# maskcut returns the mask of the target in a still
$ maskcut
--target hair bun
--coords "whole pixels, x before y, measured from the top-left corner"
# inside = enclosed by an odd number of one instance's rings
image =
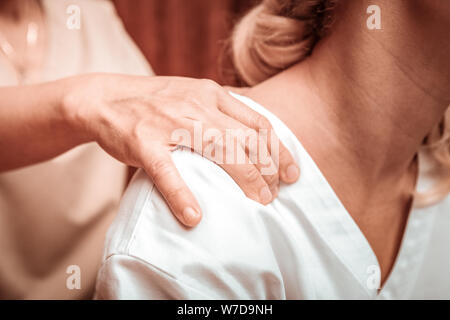
[[[242,80],[248,85],[254,85],[263,81],[281,71],[302,60],[310,54],[315,44],[324,34],[322,26],[323,17],[329,15],[334,5],[334,1],[324,0],[265,0],[245,15],[235,28],[232,39],[232,50],[234,66]]]

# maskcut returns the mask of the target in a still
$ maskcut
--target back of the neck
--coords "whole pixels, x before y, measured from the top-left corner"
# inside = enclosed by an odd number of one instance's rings
[[[433,1],[379,1],[382,17],[382,30],[369,30],[366,25],[366,1],[348,1],[341,4],[336,13],[336,24],[329,38],[320,43],[311,58],[306,61],[319,99],[323,101],[324,110],[338,129],[349,149],[355,148],[357,157],[368,161],[372,170],[390,174],[394,171],[405,169],[413,158],[424,138],[440,120],[450,102],[450,60],[448,56],[450,49],[450,38],[446,33],[450,28],[450,6],[448,2],[433,6]]]
[[[329,171],[340,169],[342,174],[351,176],[361,185],[372,186],[400,182],[406,172],[410,172],[413,160],[425,137],[442,118],[450,102],[450,60],[448,56],[450,49],[450,38],[447,33],[450,28],[450,2],[437,0],[425,1],[376,1],[381,8],[382,21],[381,30],[369,30],[366,25],[368,1],[341,1],[336,12],[336,21],[328,37],[319,42],[311,57],[250,90],[248,95],[265,105],[281,118],[294,131],[322,169],[333,166]]]
[[[383,284],[387,277],[397,256],[410,208],[417,175],[417,164],[414,159],[425,137],[442,118],[450,102],[450,58],[450,38],[447,33],[450,28],[450,2],[439,0],[381,0],[375,1],[381,8],[382,30],[369,30],[366,26],[366,10],[370,3],[364,0],[342,0],[336,12],[336,22],[327,38],[323,39],[314,50],[311,57],[248,91],[249,96],[267,107],[286,123],[303,144],[371,245],[379,261]]]

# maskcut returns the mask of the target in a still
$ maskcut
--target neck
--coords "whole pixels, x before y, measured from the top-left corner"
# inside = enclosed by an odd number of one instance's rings
[[[367,186],[366,194],[373,194],[373,188],[383,188],[394,183],[398,186],[412,178],[404,179],[405,173],[411,173],[414,159],[425,137],[440,121],[450,103],[450,60],[447,55],[450,50],[450,38],[447,33],[450,28],[450,1],[432,0],[423,1],[415,0],[402,1],[382,0],[376,1],[381,9],[381,30],[370,30],[366,27],[368,0],[355,1],[340,1],[336,11],[335,22],[328,37],[320,41],[311,57],[249,91],[249,96],[269,107],[295,132],[325,174],[338,189],[342,179],[352,179],[358,186]],[[276,96],[269,97],[272,92],[279,92]],[[284,108],[276,108],[281,102]]]
[[[417,167],[414,159],[425,137],[442,118],[450,102],[450,58],[450,38],[447,33],[450,28],[450,1],[434,0],[374,0],[381,8],[382,30],[368,30],[366,26],[366,10],[370,3],[365,0],[341,0],[336,11],[336,21],[329,36],[321,41],[315,49],[311,57],[250,90],[249,96],[267,106],[284,121],[297,136],[317,164],[347,210],[366,237],[378,258],[381,270],[381,279],[383,284],[397,256],[410,208],[417,174]]]
[[[408,168],[428,133],[439,123],[450,103],[450,60],[448,56],[450,49],[450,38],[447,33],[450,28],[450,1],[395,1],[378,1],[381,8],[382,30],[369,30],[366,25],[368,3],[364,1],[342,1],[336,12],[336,21],[331,34],[318,45],[310,58],[289,70],[287,75],[307,84],[311,102],[307,108],[316,109],[312,112],[320,117],[324,134],[335,140],[348,157],[347,162],[352,163],[363,172],[378,178],[384,175],[394,177],[393,173],[401,173]]]
[[[322,102],[323,110],[345,147],[358,163],[368,166],[376,176],[401,171],[408,167],[426,136],[441,119],[450,102],[450,60],[448,56],[450,49],[450,39],[447,33],[450,28],[450,3],[446,1],[387,1],[378,1],[381,9],[382,21],[382,30],[369,30],[366,26],[366,9],[369,4],[365,1],[343,1],[336,13],[336,24],[329,38],[320,43],[311,58],[301,68],[308,67],[314,91]]]

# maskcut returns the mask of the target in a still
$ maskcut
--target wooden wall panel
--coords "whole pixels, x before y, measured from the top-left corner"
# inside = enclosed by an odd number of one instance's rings
[[[158,75],[175,75],[202,78],[209,78],[219,81],[220,75],[219,59],[223,50],[223,41],[228,38],[233,22],[257,0],[113,0],[127,30],[147,58]]]

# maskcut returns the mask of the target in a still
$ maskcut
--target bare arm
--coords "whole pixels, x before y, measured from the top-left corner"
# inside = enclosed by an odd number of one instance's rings
[[[54,82],[22,87],[0,87],[0,172],[14,169],[50,159],[78,145],[88,141],[87,137],[83,137],[80,133],[71,128],[63,112],[62,101],[68,82],[63,80]]]
[[[0,88],[0,172],[25,166],[50,159],[80,144],[95,141],[107,152],[118,160],[128,165],[144,169],[164,196],[172,211],[182,223],[188,226],[195,226],[202,219],[199,205],[181,178],[172,161],[170,152],[180,143],[173,140],[173,133],[181,129],[195,137],[195,127],[198,123],[205,129],[213,129],[224,134],[230,129],[240,129],[253,131],[271,128],[267,120],[229,95],[226,90],[211,81],[171,77],[144,77],[104,74],[91,74],[32,86]],[[270,154],[270,141],[264,145],[272,163],[279,164],[280,171],[262,174],[263,165],[257,161],[242,163],[222,163],[210,158],[225,169],[249,197],[264,204],[271,202],[277,194],[279,180],[290,183],[297,180],[299,172],[290,154],[281,143],[278,154]],[[245,142],[240,137],[236,145],[250,156],[249,151],[245,149]],[[202,139],[201,146],[216,142]]]

